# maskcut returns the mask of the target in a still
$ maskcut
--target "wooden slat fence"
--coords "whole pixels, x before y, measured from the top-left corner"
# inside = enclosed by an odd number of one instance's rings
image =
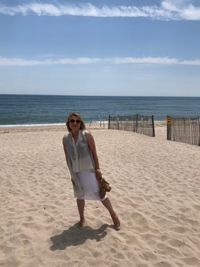
[[[186,143],[200,146],[200,117],[192,118],[179,118],[168,116],[167,117],[167,140],[169,140]]]
[[[136,114],[137,115],[121,116],[110,116],[109,114],[108,125],[108,129],[115,129],[120,130],[131,131],[142,134],[147,135],[152,137],[156,136],[155,135],[154,116],[147,116]]]

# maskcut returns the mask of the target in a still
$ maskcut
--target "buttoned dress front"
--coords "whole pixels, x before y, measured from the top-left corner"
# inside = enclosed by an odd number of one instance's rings
[[[99,194],[99,185],[95,173],[94,160],[91,152],[88,146],[87,137],[88,132],[86,130],[82,131],[80,129],[76,143],[75,142],[71,133],[64,136],[64,143],[66,147],[67,153],[67,162],[73,183],[74,192],[74,196],[79,199],[92,200],[101,200]]]

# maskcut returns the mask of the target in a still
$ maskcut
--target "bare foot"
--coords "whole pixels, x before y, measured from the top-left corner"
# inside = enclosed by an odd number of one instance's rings
[[[118,230],[116,231],[120,230],[120,221],[117,215],[115,214],[113,215],[111,215],[114,225],[115,230]]]
[[[78,224],[79,229],[80,228],[83,228],[85,221],[85,219],[83,218],[81,218]]]

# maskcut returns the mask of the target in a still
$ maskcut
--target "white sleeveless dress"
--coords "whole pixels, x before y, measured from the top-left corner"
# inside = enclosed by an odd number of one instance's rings
[[[96,178],[95,173],[89,172],[81,172],[77,173],[78,178],[81,186],[82,186],[83,192],[83,196],[80,196],[79,199],[92,200],[100,200],[99,193],[99,186]]]
[[[99,185],[95,174],[94,167],[94,161],[90,150],[89,149],[87,141],[87,131],[79,131],[78,141],[75,143],[71,133],[64,137],[67,148],[68,166],[73,180],[74,176],[79,188],[79,192],[74,188],[74,194],[77,199],[94,200],[104,200],[107,196],[104,197],[104,199],[101,199],[99,195]]]

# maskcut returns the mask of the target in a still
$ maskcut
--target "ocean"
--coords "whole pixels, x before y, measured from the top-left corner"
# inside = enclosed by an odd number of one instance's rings
[[[200,115],[200,97],[145,97],[123,96],[64,96],[42,95],[4,95],[0,95],[0,125],[21,125],[44,124],[57,124],[64,123],[66,117],[70,112],[75,111],[80,113],[86,122],[105,120],[107,120],[109,115],[131,115],[135,114],[148,115],[154,115],[155,120],[164,120],[167,115],[182,117],[194,117]]]

